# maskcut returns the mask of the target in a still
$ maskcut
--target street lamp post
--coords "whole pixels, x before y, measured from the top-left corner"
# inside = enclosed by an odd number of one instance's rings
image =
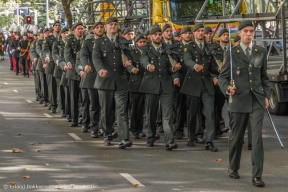
[[[75,23],[77,10],[76,11],[75,6],[71,11],[71,12],[73,16],[73,23]]]

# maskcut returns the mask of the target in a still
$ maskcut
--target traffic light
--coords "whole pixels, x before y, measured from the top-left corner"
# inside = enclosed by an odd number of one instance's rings
[[[32,20],[31,16],[26,16],[26,22],[27,24],[31,24]]]

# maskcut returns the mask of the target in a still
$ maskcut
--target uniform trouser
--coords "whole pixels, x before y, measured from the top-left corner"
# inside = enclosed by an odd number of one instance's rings
[[[147,110],[147,118],[149,135],[147,139],[148,142],[155,142],[156,138],[156,130],[157,126],[156,122],[157,118],[158,104],[160,100],[162,112],[162,122],[165,135],[165,143],[166,145],[174,143],[174,133],[173,135],[174,130],[173,117],[172,118],[173,110],[173,93],[162,93],[158,94],[146,94]]]
[[[8,53],[10,61],[10,70],[13,69],[12,55],[12,53],[11,55],[9,50]],[[19,70],[18,71],[19,73]]]
[[[240,113],[230,112],[230,123],[231,131],[229,141],[229,161],[231,169],[235,171],[240,169],[240,163],[243,141],[246,128],[249,122],[251,127],[252,139],[252,151],[251,155],[252,165],[252,174],[253,178],[256,177],[262,177],[264,154],[262,135],[262,130],[264,115],[265,111],[255,97],[253,96],[252,113]]]
[[[98,90],[96,89],[88,89],[88,93],[90,102],[89,110],[91,130],[95,133],[98,133],[99,129],[99,124],[100,112],[100,108],[99,97]]]
[[[202,99],[203,105],[203,109],[202,113],[204,114],[205,118],[206,138],[206,143],[211,142],[213,142],[214,132],[215,132],[214,119],[214,97],[213,95],[211,96],[208,91],[206,87],[203,82],[200,97],[195,96],[187,95],[187,111],[188,109],[187,116],[188,140],[190,141],[194,141],[194,138],[196,126],[196,122],[197,112]]]
[[[57,88],[57,101],[59,110],[65,111],[65,95],[64,88],[61,84],[60,86],[61,78],[57,78],[55,77]]]
[[[46,75],[44,71],[39,71],[40,78],[41,84],[41,89],[42,97],[45,103],[46,102],[47,104],[48,100],[48,87],[46,77]]]
[[[186,119],[187,114],[186,105],[186,95],[181,93],[178,91],[176,92],[175,90],[174,95],[174,102],[173,100],[175,110],[174,119],[175,132],[184,132],[184,123]]]
[[[127,113],[128,91],[129,90],[98,90],[99,98],[101,109],[101,125],[100,125],[103,129],[106,136],[111,136],[113,131],[113,104],[115,100],[115,109],[117,117],[117,123],[119,139],[120,141],[123,140],[129,139],[129,133],[128,126]]]
[[[222,116],[222,110],[225,103],[226,97],[222,94],[215,94],[214,108],[215,114],[214,112],[215,130],[217,132],[219,132],[221,128],[221,119],[223,119]]]
[[[36,64],[38,63],[34,63],[32,66],[33,68],[34,74],[33,72],[34,79],[35,89],[36,97],[40,98],[40,93],[39,95],[41,88],[40,89],[40,84],[39,73],[37,76],[36,68]]]
[[[20,62],[19,64],[20,58],[18,57],[19,58],[15,57],[16,64],[15,62],[16,68],[16,72],[18,75],[20,68],[19,69]],[[11,58],[11,60],[12,60],[12,59]]]
[[[63,86],[65,94],[65,110],[66,118],[69,119],[71,118],[71,100],[70,95],[69,86]]]
[[[81,88],[82,100],[82,125],[86,127],[88,127],[90,123],[90,118],[89,109],[90,103],[90,99],[89,95],[88,90],[87,88]]]
[[[71,113],[72,123],[78,124],[79,114],[79,104],[78,106],[79,101],[79,97],[80,89],[79,87],[80,81],[74,80],[69,79],[69,88],[71,104]]]
[[[252,130],[251,125],[249,122],[247,126],[248,138],[248,143],[251,143],[252,145]]]
[[[130,105],[131,117],[130,124],[131,126],[130,131],[135,135],[139,135],[140,131],[141,133],[143,129],[143,121],[144,105],[145,93],[130,92]]]
[[[26,74],[30,73],[29,72],[29,63],[27,59],[23,58],[22,57],[21,63],[23,68],[23,72]]]
[[[53,76],[52,74],[46,74],[47,81],[48,87],[48,96],[50,104],[51,110],[52,108],[56,109],[57,107],[57,87],[56,80]]]
[[[196,124],[195,136],[193,137],[198,138],[203,138],[205,126],[205,116],[203,114],[203,104],[201,99],[200,104],[197,111]]]

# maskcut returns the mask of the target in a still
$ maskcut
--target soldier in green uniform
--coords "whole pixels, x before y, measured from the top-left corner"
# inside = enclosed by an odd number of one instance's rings
[[[0,31],[0,60],[4,60],[4,49],[5,39],[3,35],[3,31],[1,29]]]
[[[55,67],[53,76],[55,77],[57,86],[57,98],[59,107],[58,107],[61,112],[61,117],[66,117],[65,108],[65,94],[64,87],[65,86],[61,85],[61,80],[63,75],[63,71],[59,65],[59,57],[60,49],[64,47],[65,44],[63,40],[62,41],[63,36],[66,40],[66,37],[69,33],[69,29],[68,27],[64,27],[60,32],[61,38],[53,43],[52,53],[52,57],[55,62],[56,66]]]
[[[39,73],[41,88],[41,98],[42,98],[39,102],[41,105],[42,103],[44,107],[46,107],[48,102],[48,88],[47,81],[46,77],[45,70],[43,67],[43,63],[45,62],[42,56],[42,47],[45,36],[46,38],[49,34],[49,30],[46,28],[42,30],[41,29],[39,33],[39,37],[36,42],[36,51],[39,57],[36,62],[37,62],[36,71],[40,72]]]
[[[255,186],[262,187],[265,185],[261,178],[263,170],[264,152],[263,148],[262,133],[263,121],[266,108],[268,108],[270,95],[269,79],[267,75],[267,54],[266,49],[252,44],[252,41],[255,34],[255,29],[253,21],[242,21],[238,27],[238,34],[241,38],[240,44],[232,48],[231,52],[225,52],[224,64],[221,70],[218,82],[222,92],[225,94],[230,95],[228,109],[230,112],[230,125],[231,131],[229,141],[229,165],[230,163],[229,174],[230,178],[239,179],[240,177],[238,171],[240,167],[240,161],[242,149],[242,144],[246,128],[249,122],[252,130],[252,173],[252,181]],[[231,68],[232,66],[232,76],[231,78]],[[232,58],[232,64],[229,63]],[[231,79],[233,80],[231,85],[230,83]]]
[[[205,117],[206,137],[206,145],[205,149],[214,152],[219,150],[214,146],[213,141],[214,134],[215,130],[214,121],[214,97],[215,93],[212,79],[210,73],[218,74],[218,67],[211,56],[208,56],[204,50],[206,46],[204,42],[204,26],[200,23],[196,23],[193,28],[193,32],[195,37],[195,41],[187,45],[186,49],[184,49],[184,64],[188,67],[188,71],[186,75],[180,92],[187,95],[187,117],[188,139],[188,146],[194,146],[194,138],[196,126],[196,118],[198,109],[202,100],[203,106],[203,113]]]
[[[64,68],[65,71],[67,71],[66,77],[69,81],[69,87],[71,103],[71,114],[72,122],[69,127],[76,127],[78,126],[79,114],[79,104],[78,106],[79,101],[80,87],[79,88],[80,82],[80,78],[75,70],[76,54],[81,49],[81,45],[85,38],[83,35],[83,22],[79,22],[73,25],[73,33],[74,35],[69,36],[66,41],[65,44],[64,53],[64,57],[66,62],[66,66]]]
[[[14,35],[14,39],[9,42],[9,46],[12,54],[15,59],[15,62],[16,74],[17,76],[19,72],[20,58],[20,34],[19,32],[15,32]]]
[[[64,92],[64,98],[65,96],[64,103],[62,100],[62,105],[64,105],[64,114],[61,116],[66,117],[67,121],[67,122],[71,122],[71,103],[69,87],[69,83],[67,77],[66,79],[67,70],[67,66],[65,69],[66,64],[64,56],[64,50],[66,41],[69,37],[74,35],[71,32],[69,35],[69,28],[65,27],[63,28],[62,28],[60,32],[61,34],[61,39],[58,46],[58,63],[61,68],[63,71],[60,83],[60,86],[63,86]],[[55,58],[57,62],[57,58],[55,56]]]
[[[128,86],[129,88],[130,100],[131,118],[130,123],[131,127],[130,130],[134,136],[135,139],[139,139],[141,137],[146,137],[146,136],[143,132],[143,121],[144,107],[145,93],[139,91],[139,88],[141,84],[145,70],[141,64],[140,63],[141,48],[147,44],[147,36],[142,34],[140,34],[136,36],[135,41],[135,49],[132,51],[130,53],[132,64],[127,70],[131,73],[129,80]]]
[[[175,110],[176,110],[174,119],[175,123],[174,125],[175,127],[174,135],[175,139],[181,139],[184,135],[184,123],[186,120],[187,113],[186,106],[186,95],[181,93],[180,91],[185,78],[186,74],[188,70],[187,66],[184,63],[184,50],[186,46],[187,45],[191,42],[192,36],[192,31],[190,27],[188,26],[184,26],[180,32],[180,36],[182,40],[179,45],[178,56],[180,60],[181,68],[181,69],[177,71],[177,73],[173,75],[174,89],[174,104]]]
[[[241,39],[239,35],[237,35],[234,39],[234,46],[237,46],[241,41]]]
[[[172,150],[177,148],[178,146],[174,141],[174,133],[173,116],[173,83],[171,75],[175,73],[177,69],[181,68],[180,64],[174,67],[173,68],[165,51],[165,46],[162,42],[162,33],[161,29],[157,26],[152,26],[150,29],[151,39],[151,43],[146,46],[142,48],[142,52],[140,60],[141,63],[146,70],[141,84],[139,90],[146,93],[147,117],[149,135],[147,139],[147,147],[154,147],[154,142],[160,138],[160,136],[156,135],[156,123],[158,107],[159,102],[161,102],[162,113],[163,127],[165,134],[165,146],[166,150]],[[177,59],[174,54],[170,54],[173,59]]]
[[[27,33],[23,33],[23,39],[20,40],[20,55],[21,63],[23,67],[24,77],[27,76],[25,77],[29,78],[29,73],[28,66],[29,68],[28,58],[30,46],[30,41],[28,39]]]
[[[88,35],[83,43],[80,53],[80,59],[82,66],[83,70],[80,72],[84,75],[82,89],[82,94],[83,98],[82,105],[82,120],[83,118],[82,126],[83,124],[82,131],[86,133],[89,125],[84,117],[84,111],[89,114],[90,118],[91,138],[98,138],[100,111],[100,106],[99,99],[98,90],[94,88],[94,84],[97,76],[97,72],[93,64],[92,59],[93,48],[95,41],[103,36],[105,31],[104,26],[102,22],[96,22],[92,28],[93,34]]]
[[[60,34],[61,26],[59,21],[55,21],[53,25],[53,34],[46,37],[44,41],[43,42],[42,55],[45,62],[44,64],[43,62],[43,67],[45,70],[47,80],[48,88],[48,92],[51,111],[52,113],[56,113],[57,103],[57,86],[55,77],[53,77],[55,67],[55,63],[53,59],[52,54],[53,43],[56,41],[60,40],[61,38]],[[57,70],[61,69],[57,66],[56,69]]]
[[[211,44],[215,43],[213,41],[213,37],[212,32],[213,34],[212,28],[209,26],[205,26],[204,29],[205,42]]]
[[[111,141],[113,140],[112,131],[113,133],[113,104],[115,101],[115,109],[117,116],[117,124],[119,135],[119,141],[120,139],[119,148],[124,149],[127,147],[131,147],[133,143],[129,140],[128,121],[127,111],[128,93],[128,84],[126,72],[126,68],[131,67],[131,60],[123,63],[122,58],[123,51],[119,45],[119,40],[123,41],[123,37],[117,36],[118,30],[118,22],[117,18],[109,17],[106,22],[106,30],[107,34],[100,38],[95,41],[93,50],[92,59],[93,63],[98,74],[94,86],[98,90],[99,98],[101,109],[101,128],[103,128],[105,135],[104,143],[106,147],[107,146],[111,145]]]
[[[215,92],[214,103],[214,108],[215,114],[214,112],[215,130],[215,135],[214,139],[219,137],[217,136],[220,135],[229,131],[229,128],[227,128],[226,129],[224,120],[222,116],[222,110],[225,103],[226,97],[221,91],[218,84],[218,76],[214,74],[212,74]],[[219,31],[218,35],[220,43],[221,44],[215,44],[213,47],[215,51],[217,54],[217,59],[219,59],[220,63],[223,63],[223,56],[225,52],[229,49],[229,42],[230,44],[229,38],[229,34],[228,29],[224,28]],[[220,122],[223,121],[222,123]]]
[[[181,31],[178,30],[174,32],[173,35],[175,41],[181,42],[182,40],[181,35]],[[183,28],[182,27],[182,29],[183,29]]]

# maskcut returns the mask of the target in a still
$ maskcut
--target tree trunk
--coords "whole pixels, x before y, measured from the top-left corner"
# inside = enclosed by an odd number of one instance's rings
[[[66,18],[67,27],[71,28],[72,26],[72,14],[70,9],[70,5],[73,0],[61,0],[61,1],[64,11]]]

